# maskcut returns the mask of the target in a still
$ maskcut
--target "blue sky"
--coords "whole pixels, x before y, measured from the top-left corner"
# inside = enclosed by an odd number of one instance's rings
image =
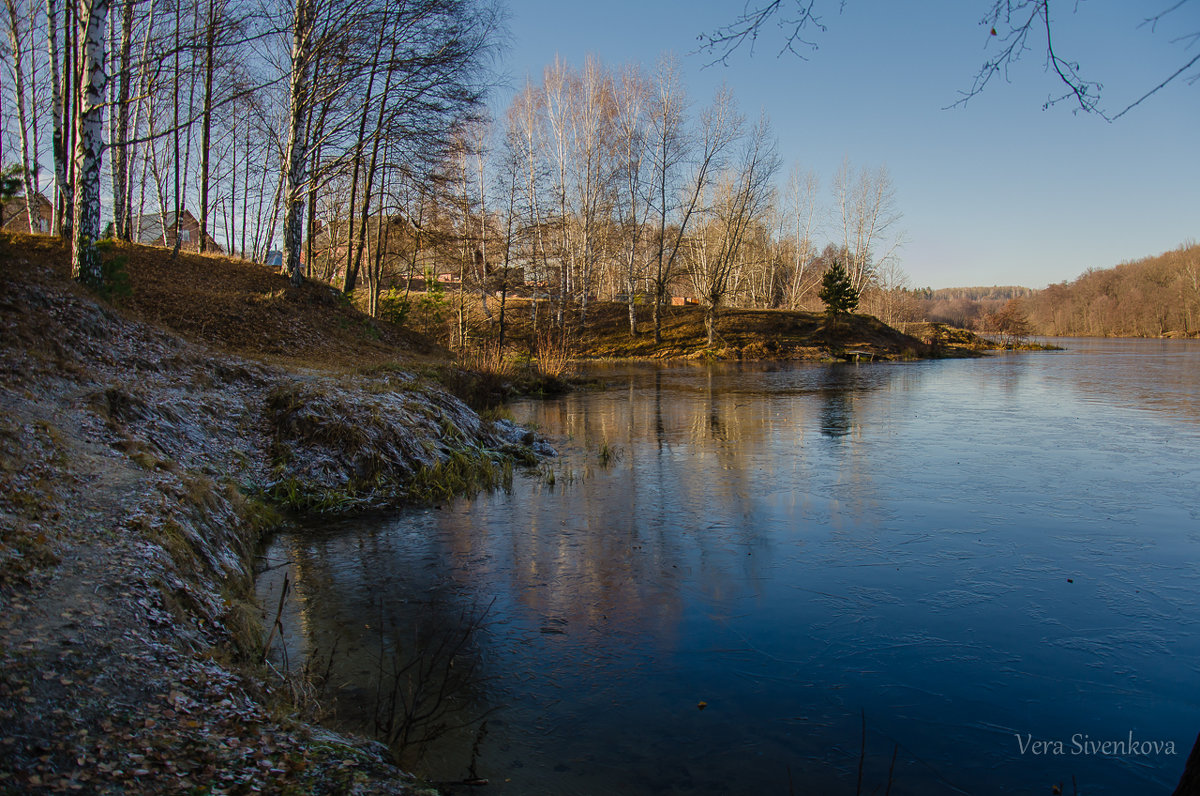
[[[820,175],[825,201],[832,175],[846,157],[856,166],[887,165],[895,185],[906,242],[899,254],[914,286],[1020,284],[1035,287],[1074,278],[1090,267],[1105,267],[1168,250],[1200,235],[1200,86],[1178,80],[1114,123],[1071,110],[1067,102],[1043,111],[1045,100],[1061,88],[1045,71],[1041,52],[1029,52],[1006,81],[997,81],[963,108],[944,110],[966,89],[989,52],[987,30],[978,25],[990,0],[845,0],[817,0],[828,32],[813,34],[820,47],[803,59],[777,53],[780,40],[771,29],[752,55],[746,48],[731,56],[728,66],[706,66],[706,56],[693,53],[697,35],[737,16],[741,0],[609,0],[585,3],[548,0],[508,0],[512,43],[501,64],[513,88],[530,75],[536,82],[556,54],[578,66],[590,52],[612,66],[635,61],[650,70],[662,51],[678,54],[691,98],[697,107],[708,102],[722,81],[734,90],[744,114],[753,119],[764,108],[772,121],[787,169],[796,162]],[[1169,0],[1082,0],[1062,1],[1055,45],[1060,54],[1078,60],[1085,75],[1104,84],[1105,105],[1121,108],[1195,56],[1200,44],[1170,41],[1200,29],[1200,2],[1188,2],[1152,31],[1141,19],[1172,4]],[[500,89],[492,104],[505,108],[512,91]]]

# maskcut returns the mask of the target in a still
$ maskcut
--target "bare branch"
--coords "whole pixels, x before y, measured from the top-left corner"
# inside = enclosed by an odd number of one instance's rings
[[[1177,78],[1200,61],[1200,54],[1198,54],[1178,70],[1119,112],[1111,117],[1110,121],[1114,121],[1124,115],[1129,111],[1160,90]],[[1189,84],[1194,84],[1200,77],[1200,73],[1189,80]]]
[[[730,56],[747,41],[752,55],[764,25],[774,20],[776,26],[783,34],[783,43],[776,57],[789,53],[805,60],[802,50],[817,50],[817,44],[802,37],[806,28],[813,28],[818,32],[824,32],[827,28],[814,13],[815,0],[774,0],[762,5],[752,6],[748,0],[740,16],[731,23],[708,33],[703,33],[698,36],[700,43],[696,51],[714,56],[708,65],[727,64]]]

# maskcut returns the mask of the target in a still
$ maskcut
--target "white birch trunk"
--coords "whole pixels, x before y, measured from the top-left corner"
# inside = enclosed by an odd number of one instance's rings
[[[75,173],[77,182],[74,199],[73,277],[91,287],[102,287],[103,275],[96,243],[100,235],[100,182],[103,145],[103,109],[105,97],[105,29],[109,5],[108,0],[80,0],[78,12],[78,34],[82,58],[81,78],[79,82],[77,122],[77,143],[75,155]]]
[[[13,55],[14,89],[18,120],[22,178],[24,186],[29,230],[31,234],[36,231],[34,215],[38,207],[36,193],[32,179],[29,137],[29,126],[27,118],[24,67],[24,49],[21,45],[19,30],[19,16],[14,0],[5,0],[10,21],[9,34]],[[32,153],[36,159],[36,152]]]

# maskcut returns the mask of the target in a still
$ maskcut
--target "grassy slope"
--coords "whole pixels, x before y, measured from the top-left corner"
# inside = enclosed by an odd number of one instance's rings
[[[173,261],[168,250],[133,244],[117,244],[112,253],[125,261],[133,295],[116,298],[117,308],[124,316],[171,329],[189,340],[231,353],[284,365],[313,366],[335,369],[359,369],[397,361],[416,363],[442,359],[446,353],[410,331],[363,315],[329,287],[311,282],[296,289],[273,268],[221,256],[181,252]],[[0,235],[0,262],[24,261],[64,278],[69,276],[68,253],[60,242],[47,236]]]
[[[122,314],[173,330],[192,341],[234,354],[288,366],[314,367],[330,370],[359,370],[396,362],[412,365],[445,362],[449,353],[416,332],[360,313],[336,290],[311,281],[296,289],[274,269],[222,256],[181,252],[174,259],[161,248],[119,243],[113,254],[125,261],[133,295],[116,300]],[[702,307],[665,307],[662,344],[654,344],[648,307],[639,307],[638,336],[629,335],[627,306],[600,301],[589,306],[586,323],[572,330],[572,353],[581,358],[691,358],[703,356],[755,359],[838,359],[848,351],[867,351],[880,360],[957,355],[988,347],[977,337],[923,324],[910,337],[867,315],[845,316],[832,323],[826,315],[800,311],[728,309],[721,312],[717,345],[709,350],[705,337]],[[58,241],[42,236],[0,235],[0,259],[12,261],[17,256],[64,278],[68,275],[67,252]],[[515,345],[534,349],[527,301],[511,300],[508,308],[509,340]],[[485,337],[495,333],[486,323],[477,330]],[[470,296],[469,303],[475,308],[478,297]]]
[[[695,358],[836,360],[849,357],[848,352],[870,352],[875,359],[901,359],[968,355],[988,347],[985,342],[970,333],[951,335],[942,327],[919,325],[912,336],[901,332],[868,315],[844,315],[833,321],[823,313],[784,310],[726,309],[720,314],[718,324],[719,336],[713,349],[708,348],[704,328],[704,309],[697,306],[669,307],[664,310],[661,345],[654,342],[653,327],[648,308],[638,307],[638,335],[630,335],[627,305],[599,301],[589,306],[585,323],[571,330],[571,347],[579,358],[639,358],[650,359]],[[515,337],[529,337],[528,303],[516,301],[510,308]]]

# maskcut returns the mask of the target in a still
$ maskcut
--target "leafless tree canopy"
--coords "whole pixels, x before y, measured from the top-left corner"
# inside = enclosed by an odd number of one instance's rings
[[[303,275],[303,244],[319,236],[318,209],[341,203],[341,216],[370,215],[401,173],[424,174],[440,159],[454,130],[477,116],[492,78],[491,61],[503,37],[504,16],[494,0],[304,0],[266,5],[239,0],[6,0],[3,17],[8,47],[3,48],[3,140],[0,163],[22,173],[26,197],[46,196],[52,212],[28,214],[29,231],[57,233],[75,242],[77,271],[84,282],[100,283],[93,246],[103,234],[179,249],[220,250],[263,261],[280,248],[296,280]],[[366,234],[361,225],[353,231],[347,281],[351,289],[364,259]]]

